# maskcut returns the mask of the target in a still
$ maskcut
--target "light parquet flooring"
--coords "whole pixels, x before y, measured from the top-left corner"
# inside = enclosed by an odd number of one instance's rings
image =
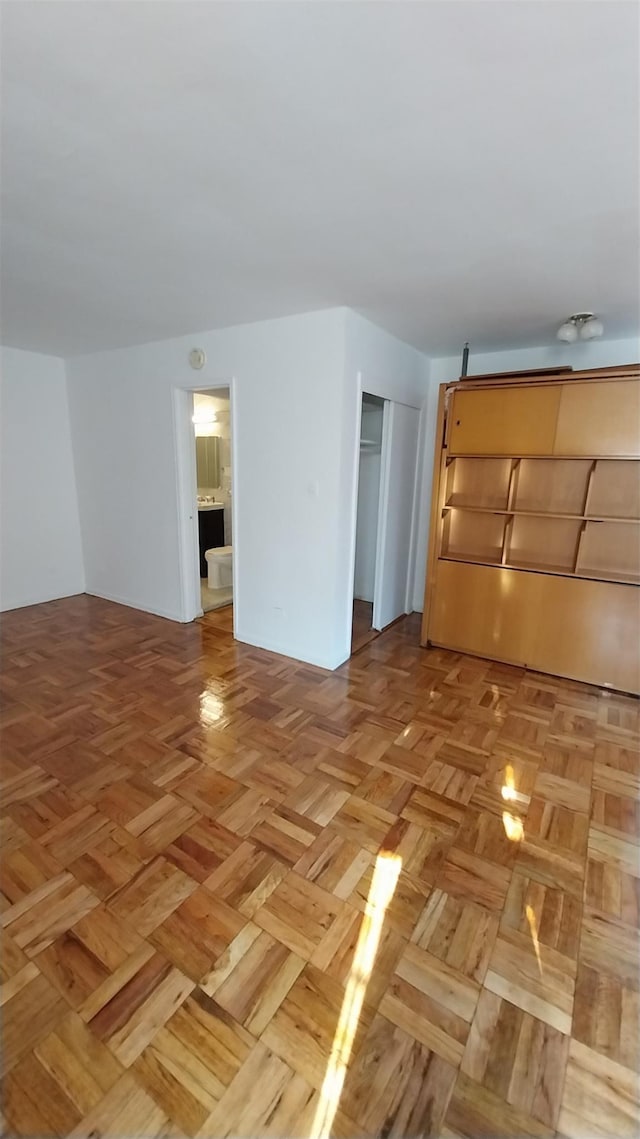
[[[0,919],[3,938],[1,984],[5,1134],[20,1136],[450,1136],[629,1136],[638,1134],[640,822],[639,704],[634,698],[418,645],[418,618],[410,617],[366,645],[334,674],[234,642],[230,609],[186,627],[85,596],[5,614],[3,621]],[[346,1000],[355,1010],[347,1035],[344,1080],[325,1081]],[[391,886],[379,887],[391,867]]]

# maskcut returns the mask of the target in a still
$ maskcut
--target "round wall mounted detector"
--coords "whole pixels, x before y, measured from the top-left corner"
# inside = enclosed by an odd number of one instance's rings
[[[189,354],[189,363],[193,370],[201,370],[206,362],[206,355],[203,349],[197,348],[193,348]]]

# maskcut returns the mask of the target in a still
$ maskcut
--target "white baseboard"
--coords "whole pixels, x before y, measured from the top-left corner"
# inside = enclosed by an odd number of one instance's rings
[[[0,612],[8,612],[19,609],[48,603],[54,601],[76,596],[83,596],[85,591],[84,588],[76,589],[62,593],[57,592],[51,595],[40,596],[26,599],[15,600],[7,602],[3,600],[0,603]]]
[[[235,639],[244,644],[283,656],[291,660],[332,672],[344,662],[345,657],[321,658],[297,651],[295,646],[289,646],[284,644],[263,639],[258,640],[253,636],[248,636],[239,629],[235,630]]]
[[[150,606],[146,603],[97,590],[86,588],[87,595],[91,596],[143,612],[179,623],[185,623],[183,615]]]

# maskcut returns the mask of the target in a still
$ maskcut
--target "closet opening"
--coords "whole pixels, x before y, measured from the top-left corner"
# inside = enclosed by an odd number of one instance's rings
[[[384,399],[364,393],[362,397],[357,509],[352,633],[351,652],[355,653],[380,634],[373,626],[373,617],[378,541],[384,412]]]

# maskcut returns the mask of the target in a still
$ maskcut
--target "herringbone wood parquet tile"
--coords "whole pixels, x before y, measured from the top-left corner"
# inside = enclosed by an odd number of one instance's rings
[[[0,788],[3,1067],[6,1133],[22,1136],[322,1136],[632,1135],[638,1132],[640,717],[636,699],[440,650],[420,649],[417,618],[408,618],[363,647],[333,675],[232,641],[230,611],[218,610],[188,628],[92,598],[78,597],[4,615],[4,667],[0,679],[4,763]]]

